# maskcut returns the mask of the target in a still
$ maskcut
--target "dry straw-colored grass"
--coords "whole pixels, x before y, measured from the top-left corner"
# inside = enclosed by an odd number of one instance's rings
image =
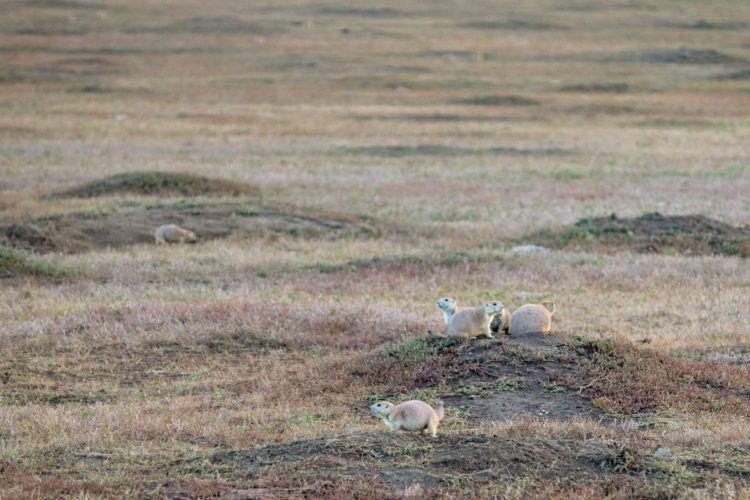
[[[254,200],[300,218],[329,214],[373,228],[367,235],[258,227],[190,246],[155,247],[147,243],[41,255],[0,247],[0,488],[7,497],[236,495],[366,497],[425,493],[417,486],[382,479],[417,468],[437,474],[436,493],[511,498],[688,495],[746,497],[750,465],[748,425],[748,261],[736,256],[637,253],[630,244],[601,251],[597,244],[523,256],[508,249],[544,229],[558,230],[585,217],[700,214],[739,226],[750,224],[749,107],[745,50],[748,13],[744,1],[629,3],[518,2],[323,4],[180,1],[147,6],[121,0],[106,3],[41,1],[15,4],[0,21],[0,223],[134,211],[160,204],[180,207],[208,225],[204,204]],[[379,395],[429,395],[471,380],[470,362],[413,340],[442,325],[434,300],[450,293],[464,306],[496,298],[511,307],[547,299],[556,300],[555,329],[589,348],[559,359],[526,358],[525,367],[565,365],[552,386],[593,403],[596,412],[561,421],[538,415],[481,421],[451,404],[438,443],[376,437],[383,426],[366,413],[367,401]],[[225,190],[119,192],[91,198],[49,197],[54,193],[135,171],[215,178]],[[513,443],[521,457],[548,457],[517,474],[510,468],[445,473],[431,462],[442,446],[481,450],[484,438]],[[247,464],[221,468],[216,454],[268,445],[280,451],[321,438],[336,444],[307,456],[309,467],[285,463],[251,470]],[[538,442],[581,465],[564,450],[593,448],[605,454],[582,467],[592,475],[547,478],[541,472],[557,457],[539,454]],[[657,447],[670,447],[672,459],[653,458]]]

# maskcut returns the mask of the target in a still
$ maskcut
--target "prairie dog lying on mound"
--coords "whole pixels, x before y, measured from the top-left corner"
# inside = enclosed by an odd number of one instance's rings
[[[418,400],[412,400],[396,405],[387,401],[381,401],[374,404],[370,407],[371,413],[376,416],[381,418],[389,428],[391,432],[401,429],[409,431],[414,431],[429,432],[432,437],[436,437],[436,432],[440,421],[444,415],[444,408],[442,402],[438,402],[434,409],[425,402]]]
[[[490,325],[490,330],[494,333],[501,332],[507,335],[509,332],[512,320],[511,315],[507,308],[503,308],[501,313],[493,317],[492,321]]]
[[[540,332],[545,333],[550,332],[552,320],[552,315],[555,311],[555,304],[551,301],[544,301],[540,304],[525,304],[514,311],[511,317],[510,332],[511,335],[532,333]]]
[[[450,319],[446,327],[446,333],[448,337],[459,337],[466,338],[480,336],[484,336],[488,338],[494,338],[490,330],[490,324],[494,316],[502,313],[504,307],[500,302],[493,301],[486,304],[482,307],[466,309],[456,312]]]
[[[165,225],[162,225],[154,231],[155,242],[158,246],[170,242],[175,242],[182,243],[186,242],[193,243],[197,241],[197,236],[191,231],[181,228],[174,224],[169,224]]]
[[[451,318],[456,312],[457,306],[456,302],[453,298],[449,297],[441,297],[437,302],[437,306],[442,310],[445,322],[446,326]]]

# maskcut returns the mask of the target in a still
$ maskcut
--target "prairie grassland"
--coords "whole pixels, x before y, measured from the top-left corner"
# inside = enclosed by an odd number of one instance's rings
[[[567,248],[529,256],[510,250],[540,230],[565,228],[583,217],[698,214],[738,226],[750,224],[750,81],[747,33],[750,11],[744,1],[576,2],[310,2],[18,0],[0,18],[0,238],[0,440],[0,496],[308,497],[387,496],[746,496],[750,479],[750,267],[745,257]],[[551,298],[557,303],[552,340],[459,344],[423,341],[424,332],[442,326],[435,299],[452,294],[463,306],[497,298],[510,307]],[[85,198],[58,195],[112,175],[136,171],[187,173],[232,181],[232,195],[188,197],[172,192],[121,191]],[[448,410],[437,441],[406,435],[388,436],[366,409],[376,397],[444,399]],[[128,228],[130,218],[144,225],[168,216],[204,235],[197,245],[154,247],[140,226]],[[211,217],[229,210],[226,222]]]

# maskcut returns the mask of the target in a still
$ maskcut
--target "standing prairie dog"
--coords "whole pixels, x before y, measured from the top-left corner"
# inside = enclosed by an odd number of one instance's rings
[[[197,236],[191,231],[181,228],[174,224],[167,224],[159,227],[154,232],[155,243],[158,245],[162,245],[168,242],[175,242],[182,243],[186,242],[193,243],[197,241]]]
[[[420,431],[425,433],[429,432],[432,437],[436,437],[437,428],[444,415],[444,408],[442,402],[438,402],[434,409],[425,402],[418,400],[412,400],[396,405],[387,401],[381,401],[374,404],[370,407],[372,414],[381,418],[388,427],[391,432],[401,429],[409,431]]]
[[[451,318],[456,312],[457,306],[455,299],[448,297],[441,297],[437,302],[438,308],[442,310],[445,322],[446,326]]]
[[[525,304],[514,311],[511,317],[510,332],[511,335],[517,335],[532,333],[548,333],[551,329],[552,319],[552,315],[555,311],[555,304],[551,301],[544,301],[539,304]]]
[[[446,327],[446,333],[448,337],[457,337],[466,338],[482,336],[489,338],[494,338],[490,329],[490,324],[494,316],[502,313],[504,307],[500,302],[493,301],[486,304],[482,307],[466,309],[456,312],[450,319]]]

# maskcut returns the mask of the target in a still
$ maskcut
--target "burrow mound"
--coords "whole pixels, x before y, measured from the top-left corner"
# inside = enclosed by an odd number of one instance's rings
[[[534,243],[555,248],[567,248],[617,250],[632,250],[644,253],[659,253],[693,255],[724,255],[750,257],[750,226],[735,226],[701,215],[667,216],[657,213],[648,213],[634,218],[621,218],[613,214],[609,217],[589,218],[581,219],[573,225],[555,230],[544,230],[524,239]]]
[[[59,266],[42,260],[30,253],[24,250],[0,244],[0,278],[11,278],[21,276],[25,276],[50,277],[55,278],[64,276],[67,272],[66,269]]]
[[[728,64],[744,62],[744,59],[716,51],[712,49],[699,49],[687,47],[680,47],[673,49],[658,49],[640,52],[627,52],[605,58],[605,61],[622,62],[637,62],[642,63],[665,64],[708,65]]]
[[[116,248],[136,244],[153,242],[153,231],[163,224],[173,223],[195,232],[200,241],[229,237],[236,234],[246,237],[256,237],[277,234],[315,238],[350,236],[365,237],[378,235],[375,229],[362,222],[338,217],[304,215],[291,210],[244,203],[178,203],[100,213],[76,213],[14,221],[0,222],[0,244],[40,252],[54,252],[75,253],[97,248],[111,247]]]
[[[577,417],[601,420],[624,416],[637,419],[661,410],[688,409],[692,411],[750,411],[750,367],[738,370],[730,365],[680,359],[653,350],[638,348],[629,342],[612,340],[592,341],[560,334],[540,333],[517,336],[497,335],[497,340],[462,341],[448,338],[417,339],[365,355],[352,366],[352,374],[384,388],[382,392],[368,396],[364,404],[382,399],[403,400],[414,398],[444,401],[468,421],[498,422],[526,417],[562,420]]]
[[[59,192],[53,193],[51,197],[67,197],[90,198],[117,194],[191,196],[256,196],[260,194],[260,190],[254,186],[241,182],[218,179],[212,179],[198,175],[187,173],[178,173],[154,171],[138,171],[112,175],[83,185]]]
[[[679,466],[659,461],[651,448],[639,449],[624,447],[613,441],[550,435],[499,435],[478,424],[527,418],[564,420],[589,417],[600,422],[624,418],[636,421],[659,409],[672,412],[714,411],[732,415],[749,411],[750,389],[746,375],[731,376],[720,366],[677,359],[621,341],[592,341],[555,334],[538,334],[468,342],[441,338],[419,338],[393,345],[344,362],[354,376],[385,389],[390,393],[373,394],[353,405],[352,411],[365,413],[370,401],[383,398],[400,401],[417,397],[431,401],[441,398],[446,402],[446,416],[435,439],[411,433],[357,432],[269,445],[248,450],[226,451],[176,462],[173,466],[181,473],[215,475],[232,478],[235,485],[252,489],[274,488],[317,496],[333,484],[360,484],[396,495],[417,491],[432,494],[480,491],[524,480],[533,486],[554,484],[557,492],[574,492],[578,483],[594,482],[605,491],[630,491],[647,484],[650,492],[671,493],[684,470],[696,475],[694,486],[703,486],[705,470],[731,478],[750,478],[750,469],[739,470],[733,465],[680,460]]]
[[[599,479],[602,475],[615,476],[620,474],[619,466],[624,474],[636,474],[643,466],[635,460],[621,466],[617,447],[594,443],[582,443],[571,439],[511,438],[488,435],[454,434],[444,437],[433,443],[426,438],[408,434],[381,433],[358,433],[325,438],[296,441],[244,451],[221,452],[209,457],[200,457],[180,463],[177,467],[181,473],[211,473],[234,478],[243,488],[264,486],[273,480],[269,474],[307,485],[314,484],[313,478],[345,482],[354,478],[366,478],[371,485],[392,495],[418,487],[434,494],[441,490],[454,488],[458,477],[470,478],[475,487],[485,486],[511,479],[519,479],[543,468],[549,480],[581,481]],[[274,484],[296,490],[295,484]],[[308,491],[313,497],[323,491]]]

